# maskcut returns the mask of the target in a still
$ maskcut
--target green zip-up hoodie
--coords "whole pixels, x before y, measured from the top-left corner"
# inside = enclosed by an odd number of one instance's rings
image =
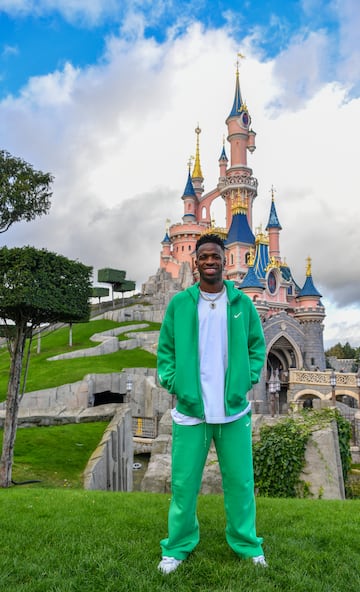
[[[158,346],[158,377],[161,385],[177,397],[177,411],[192,417],[204,418],[204,407],[201,393],[198,344],[199,340],[198,304],[199,294],[199,284],[195,284],[184,291],[178,293],[170,300],[161,328]],[[228,366],[225,378],[225,412],[227,416],[241,412],[248,404],[246,395],[252,386],[259,381],[262,368],[265,359],[266,347],[260,319],[255,307],[248,296],[234,287],[233,282],[224,280],[227,292]]]

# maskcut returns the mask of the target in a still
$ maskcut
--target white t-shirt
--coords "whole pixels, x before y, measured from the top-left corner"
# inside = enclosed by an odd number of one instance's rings
[[[226,416],[224,404],[225,378],[228,362],[227,315],[227,294],[225,289],[221,296],[216,300],[214,309],[209,301],[204,299],[200,296],[198,304],[199,328],[199,344],[200,378],[201,388],[205,414],[205,419],[195,418],[179,413],[176,409],[172,409],[172,417],[175,423],[183,425],[195,425],[204,421],[211,424],[221,424],[235,421],[250,411],[251,407],[250,403],[243,412],[230,416]],[[214,294],[204,293],[207,298],[214,299]]]

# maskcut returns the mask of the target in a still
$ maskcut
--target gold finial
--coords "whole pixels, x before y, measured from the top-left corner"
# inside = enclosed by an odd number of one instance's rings
[[[311,258],[310,256],[305,260],[307,261],[306,276],[308,277],[312,275],[311,264]]]
[[[237,55],[237,71],[239,68],[240,63],[239,59],[240,57],[240,60],[246,59],[246,56],[240,52],[238,52]]]
[[[239,67],[240,63],[239,58],[240,60],[245,59],[246,56],[243,54],[239,52],[237,53],[236,70],[236,75],[239,76]]]
[[[277,191],[275,187],[272,185],[270,190],[272,198],[272,201],[274,201],[274,193]]]
[[[262,224],[260,224],[255,230],[255,240],[256,244],[267,244],[269,243],[269,239],[267,233],[264,232],[262,226]]]
[[[269,262],[265,270],[265,271],[269,271],[271,269],[276,268],[280,268],[281,266],[281,262],[277,260],[274,256],[271,256],[269,260]]]
[[[255,256],[255,252],[253,247],[251,247],[249,251],[247,262],[248,267],[252,267],[254,266]]]
[[[203,179],[200,162],[199,138],[201,131],[199,124],[198,124],[195,130],[196,135],[197,133],[196,148],[196,153],[194,167],[192,175],[192,179],[197,178]]]

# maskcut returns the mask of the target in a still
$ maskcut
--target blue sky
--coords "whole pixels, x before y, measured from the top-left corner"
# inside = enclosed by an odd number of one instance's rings
[[[235,2],[154,0],[0,0],[0,135],[2,148],[55,175],[51,214],[34,222],[15,225],[5,236],[8,245],[32,244],[45,247],[98,268],[110,266],[128,270],[128,277],[137,281],[138,288],[158,268],[159,250],[167,218],[176,223],[182,216],[181,196],[186,180],[188,159],[195,147],[194,127],[201,124],[200,149],[206,192],[217,184],[218,164],[225,124],[233,99],[237,51],[247,56],[240,64],[241,89],[250,111],[257,136],[257,149],[248,162],[259,181],[259,194],[254,207],[254,225],[266,224],[270,205],[270,188],[274,184],[277,210],[282,227],[281,250],[300,286],[304,281],[307,255],[312,257],[314,282],[323,295],[328,313],[325,332],[326,343],[348,340],[354,345],[360,344],[360,273],[356,265],[360,258],[358,187],[360,182],[357,141],[360,134],[360,5],[358,0],[252,0]],[[221,206],[215,213],[221,223]]]
[[[82,68],[102,60],[106,37],[118,34],[126,22],[128,11],[126,2],[93,3],[100,5],[95,14],[89,10],[84,2],[11,1],[4,1],[4,8],[0,8],[1,51],[0,57],[1,96],[11,93],[17,93],[30,77],[44,75],[61,67],[69,61],[76,67]],[[181,35],[191,21],[198,20],[207,28],[219,28],[229,25],[235,31],[241,32],[246,28],[249,32],[261,31],[255,44],[264,59],[273,57],[286,49],[292,36],[305,34],[310,30],[326,30],[336,44],[339,33],[339,24],[333,7],[335,3],[318,0],[306,2],[290,0],[250,0],[246,2],[207,1],[191,2],[170,0],[163,2],[139,2],[131,3],[144,18],[144,37],[153,37],[160,43],[164,41],[170,28],[176,24],[176,35]],[[56,10],[47,7],[57,6]]]

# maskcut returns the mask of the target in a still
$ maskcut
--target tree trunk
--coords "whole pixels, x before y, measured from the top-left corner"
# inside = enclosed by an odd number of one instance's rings
[[[12,468],[18,416],[19,402],[19,393],[23,358],[26,339],[26,321],[20,321],[16,326],[16,333],[11,351],[11,360],[6,403],[6,410],[4,428],[2,453],[0,463],[0,486],[4,488],[11,486],[12,474]]]

